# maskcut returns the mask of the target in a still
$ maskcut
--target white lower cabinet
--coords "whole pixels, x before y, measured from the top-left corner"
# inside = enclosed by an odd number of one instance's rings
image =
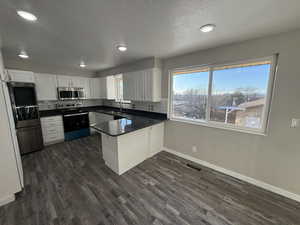
[[[163,147],[164,127],[164,123],[160,123],[155,125],[132,132],[115,137],[107,135],[103,133],[101,134],[102,144],[102,148],[103,158],[107,166],[113,170],[116,173],[120,175],[124,173],[150,157],[161,151]]]
[[[62,116],[58,115],[60,116],[42,117],[41,120],[42,131],[43,135],[44,145],[48,145],[56,143],[63,142],[64,140],[64,132]]]
[[[149,157],[151,157],[161,151],[163,147],[164,131],[164,123],[160,123],[149,127],[149,149],[148,153]]]

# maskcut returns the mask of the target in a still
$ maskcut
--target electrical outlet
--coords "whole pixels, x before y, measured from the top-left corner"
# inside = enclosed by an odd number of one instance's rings
[[[296,128],[300,126],[300,119],[294,118],[293,117],[291,124],[291,128]]]
[[[198,151],[197,148],[197,146],[192,146],[192,152],[195,153]]]

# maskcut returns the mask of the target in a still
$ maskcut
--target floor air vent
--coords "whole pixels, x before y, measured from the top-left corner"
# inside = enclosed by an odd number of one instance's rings
[[[201,168],[191,164],[187,163],[186,165],[191,168],[195,170],[199,171],[203,170]]]

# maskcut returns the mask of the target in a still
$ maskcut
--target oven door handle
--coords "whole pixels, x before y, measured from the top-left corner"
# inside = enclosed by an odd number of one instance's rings
[[[85,113],[81,113],[71,114],[63,115],[63,117],[70,117],[80,115],[86,115],[89,113],[87,112],[83,112]]]

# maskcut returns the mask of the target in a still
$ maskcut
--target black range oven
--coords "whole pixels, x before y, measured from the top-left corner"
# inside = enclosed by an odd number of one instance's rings
[[[67,141],[76,139],[82,137],[88,136],[90,135],[89,122],[89,116],[88,112],[84,112],[73,110],[68,110],[64,112],[63,113],[63,119],[65,136],[65,140]]]

